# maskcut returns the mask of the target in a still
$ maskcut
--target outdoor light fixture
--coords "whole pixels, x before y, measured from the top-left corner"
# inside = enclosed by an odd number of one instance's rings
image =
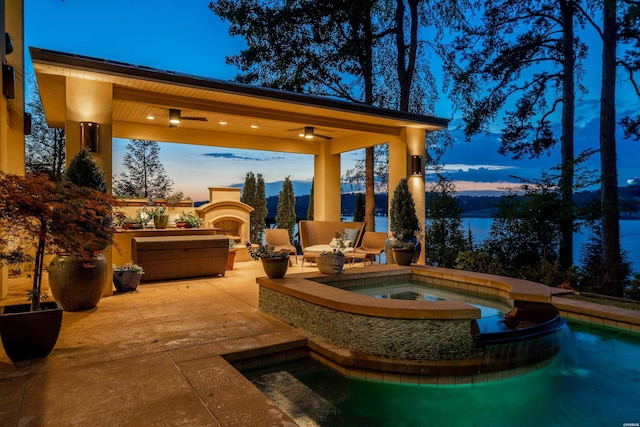
[[[304,138],[309,139],[313,139],[314,137],[314,128],[310,126],[308,126],[304,128]]]
[[[25,112],[23,118],[23,130],[25,135],[31,135],[32,125],[32,117],[31,113]]]
[[[5,54],[7,55],[11,54],[14,50],[13,42],[9,33],[5,32]]]
[[[422,156],[417,155],[413,155],[412,157],[411,155],[411,174],[414,175],[421,175],[423,174],[422,161]]]
[[[15,98],[15,68],[7,64],[2,64],[2,93],[7,99],[11,99]]]
[[[179,124],[181,121],[181,114],[180,110],[176,109],[169,109],[169,120],[170,124],[175,125]]]
[[[98,123],[90,122],[80,122],[80,137],[81,147],[87,149],[91,152],[98,153],[99,151],[99,129],[100,125]]]

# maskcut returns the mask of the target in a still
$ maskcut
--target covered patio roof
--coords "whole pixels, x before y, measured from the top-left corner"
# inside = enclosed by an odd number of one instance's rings
[[[41,97],[49,126],[64,127],[69,120],[66,87],[67,78],[89,80],[111,84],[113,100],[112,113],[112,137],[144,139],[213,146],[318,155],[321,149],[318,141],[325,142],[323,138],[306,139],[299,136],[304,126],[314,126],[316,134],[330,136],[328,153],[335,154],[388,142],[390,138],[399,137],[404,129],[418,129],[430,131],[446,128],[448,120],[440,118],[374,107],[367,105],[241,84],[90,57],[31,47],[30,53],[39,84]],[[183,117],[201,117],[207,121],[184,120],[176,127],[169,128],[169,109],[179,109]],[[86,112],[88,122],[91,114],[89,105]],[[79,111],[74,116],[82,116],[85,112]]]

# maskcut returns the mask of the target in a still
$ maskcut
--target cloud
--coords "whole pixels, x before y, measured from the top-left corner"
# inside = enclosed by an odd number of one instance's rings
[[[202,156],[213,158],[225,159],[232,160],[255,161],[265,161],[272,160],[275,158],[283,158],[281,157],[254,156],[239,155],[238,153],[226,152],[215,153],[214,151],[209,153],[203,153]]]

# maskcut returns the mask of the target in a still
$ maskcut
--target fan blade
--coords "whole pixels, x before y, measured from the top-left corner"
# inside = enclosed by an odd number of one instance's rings
[[[183,120],[200,121],[208,121],[206,117],[188,117],[182,116],[181,119]]]
[[[333,138],[329,136],[317,134],[314,134],[314,137],[317,137],[322,138],[328,140],[332,140]]]

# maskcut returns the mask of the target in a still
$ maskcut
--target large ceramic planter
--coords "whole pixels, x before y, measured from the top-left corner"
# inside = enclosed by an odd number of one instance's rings
[[[117,292],[121,293],[135,291],[140,282],[142,275],[133,271],[126,270],[122,271],[113,271],[113,283],[116,288]]]
[[[158,217],[154,217],[154,227],[157,229],[166,229],[168,225],[168,221],[169,217],[168,215],[162,215]]]
[[[317,267],[321,273],[328,274],[341,274],[344,266],[345,257],[332,254],[327,254],[321,255],[315,257]]]
[[[23,304],[0,307],[0,334],[4,349],[9,358],[14,362],[36,358],[43,358],[49,355],[57,342],[62,320],[62,307],[55,301],[41,303],[41,310],[30,312],[30,304]]]
[[[49,285],[55,300],[59,301],[65,311],[76,311],[94,308],[101,298],[107,279],[107,263],[105,257],[101,254],[88,261],[84,262],[75,256],[56,256],[48,267],[49,277]]]
[[[409,248],[405,249],[403,248],[393,248],[393,255],[395,260],[398,265],[406,266],[410,265],[413,261],[415,256],[415,248]]]
[[[289,261],[289,257],[280,257],[278,258],[261,258],[262,264],[265,272],[269,278],[283,278],[287,272]]]

